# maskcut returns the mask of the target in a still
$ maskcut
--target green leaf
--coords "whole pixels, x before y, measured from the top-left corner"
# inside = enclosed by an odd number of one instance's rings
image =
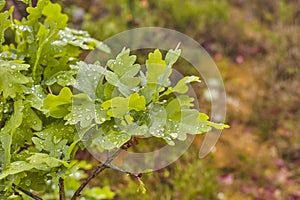
[[[92,50],[95,46],[100,48],[100,49],[105,51],[109,51],[109,47],[108,47],[104,44],[93,38],[91,38],[88,32],[80,30],[77,30],[66,27],[65,29],[61,30],[60,29],[59,36],[60,36],[59,40],[54,41],[54,44],[58,46],[62,46],[71,45],[75,47],[78,47],[84,50]]]
[[[69,148],[68,144],[72,142],[75,135],[75,131],[73,127],[69,126],[66,125],[61,122],[57,123],[56,122],[46,126],[46,128],[41,131],[37,132],[35,132],[36,137],[33,137],[32,140],[35,145],[36,149],[39,151],[47,152],[50,156],[60,159],[62,158],[66,160],[70,159],[69,151],[71,151]]]
[[[120,77],[121,77],[130,71],[132,71],[131,74],[133,76],[137,74],[140,69],[140,65],[136,64],[134,64],[136,61],[136,56],[134,55],[130,56],[130,49],[128,49],[124,48],[120,53],[115,60],[109,60],[107,63],[107,64],[112,71]]]
[[[32,169],[34,167],[28,163],[24,161],[17,161],[10,163],[10,164],[0,175],[0,180],[1,180],[5,178],[10,175],[14,175],[24,171],[28,171]]]
[[[102,42],[98,42],[96,46],[96,48],[106,53],[110,54],[111,53],[111,49],[108,47],[110,46],[108,46]]]
[[[62,86],[63,87],[68,86],[72,86],[74,85],[76,81],[74,77],[75,73],[76,75],[77,73],[78,72],[71,70],[67,71],[62,71],[58,72],[46,80],[45,83],[46,85],[50,86],[56,83]]]
[[[109,60],[107,63],[108,67],[117,75],[119,80],[116,82],[115,80],[114,82],[119,84],[112,84],[119,88],[120,92],[128,96],[130,92],[128,92],[128,91],[134,90],[140,82],[140,80],[138,77],[134,77],[137,75],[141,68],[139,64],[135,64],[136,60],[136,56],[132,55],[130,57],[130,50],[125,48],[118,54],[117,59],[113,60]]]
[[[0,83],[0,93],[3,93],[4,98],[9,98],[7,97],[15,98],[18,94],[22,94],[25,92],[25,88],[24,84],[31,82],[31,79],[23,75],[20,71],[22,71],[27,70],[30,66],[26,64],[22,64],[12,61],[6,61],[0,60],[0,78],[1,76]]]
[[[178,59],[180,57],[181,51],[179,48],[179,44],[180,45],[179,43],[176,48],[174,49],[176,50],[170,49],[166,55],[165,60],[166,60],[166,64],[170,66],[172,66]]]
[[[2,44],[5,40],[4,36],[4,32],[10,27],[11,23],[11,22],[9,18],[10,14],[8,11],[4,11],[6,12],[0,13],[0,22],[1,20],[0,29],[0,46],[2,46]],[[2,10],[2,9],[5,5],[5,1],[1,0],[0,3],[0,10]],[[0,52],[2,49],[1,47]]]
[[[46,95],[41,86],[42,85],[36,85],[32,86],[28,93],[28,96],[26,96],[26,100],[32,105],[30,106],[38,110],[42,111],[43,102],[47,95]]]
[[[113,117],[118,118],[122,118],[128,111],[129,113],[129,100],[128,98],[120,97],[115,97],[111,99],[102,103],[102,107],[104,110],[108,110],[107,115]]]
[[[208,125],[214,128],[219,129],[221,130],[226,128],[230,128],[230,126],[225,124],[221,123],[208,122]]]
[[[92,99],[95,99],[95,95],[97,90],[98,85],[101,84],[101,80],[106,73],[106,69],[105,69],[101,66],[97,64],[88,64],[84,62],[80,61],[81,62],[77,62],[76,66],[78,67],[79,71],[76,78],[75,88],[76,88],[87,95]]]
[[[56,118],[62,118],[66,116],[70,111],[70,107],[72,102],[72,93],[70,89],[64,86],[58,95],[49,94],[44,100],[44,105],[43,107],[45,110],[46,115]]]
[[[172,88],[173,92],[177,92],[178,93],[183,94],[188,92],[188,88],[187,84],[194,82],[202,82],[198,79],[200,78],[196,76],[187,76],[185,77],[179,81],[178,82],[174,88],[173,89]]]
[[[152,54],[151,52],[148,56],[148,58],[146,61],[147,74],[146,76],[148,83],[148,84],[152,84],[156,85],[158,79],[165,71],[167,64],[166,66],[166,61],[162,60],[162,55],[158,48]]]
[[[79,121],[81,126],[82,127],[88,127],[92,122],[96,116],[95,115],[96,112],[94,103],[93,102],[87,95],[81,93],[81,94],[74,95],[73,98],[72,110],[71,111],[64,119],[68,121],[69,124],[77,124]]]
[[[195,135],[193,134],[198,134],[198,130],[200,122],[199,122],[198,118],[199,114],[198,110],[192,109],[182,109],[181,112],[181,117],[180,122],[178,128],[179,126],[179,133],[186,134],[190,134]],[[184,139],[182,138],[177,138],[180,139]]]
[[[133,93],[129,98],[129,110],[131,110],[142,111],[146,109],[146,100],[144,96],[141,96],[137,93]]]
[[[23,119],[23,123],[26,127],[30,127],[32,129],[36,131],[40,131],[42,129],[43,125],[42,121],[33,109],[31,109],[28,105],[27,108],[24,109]]]
[[[14,112],[13,114],[8,121],[5,126],[1,129],[0,134],[0,138],[2,147],[4,151],[4,167],[8,166],[10,162],[11,158],[11,151],[12,139],[13,135],[18,127],[21,125],[23,116],[23,110],[24,108],[22,100],[17,100],[19,101],[14,102]]]
[[[44,169],[46,170],[50,170],[50,169],[61,165],[62,164],[67,167],[71,166],[66,162],[50,156],[48,154],[38,153],[34,153],[33,155],[26,159],[30,162],[28,163],[34,163],[36,169],[37,168],[38,168],[40,164],[46,164],[47,166],[48,167]],[[41,165],[41,168],[43,168],[45,167]]]
[[[149,114],[151,122],[149,129],[149,132],[152,136],[159,137],[159,138],[164,136],[165,132],[165,127],[164,127],[167,121],[167,113],[164,107],[159,105],[152,105],[152,107],[148,109],[150,109],[150,110]]]
[[[5,7],[6,1],[7,0],[0,0],[0,11]],[[3,22],[2,19],[1,22]]]
[[[52,26],[55,26],[57,29],[61,29],[66,27],[68,19],[68,17],[66,14],[62,14],[61,11],[62,10],[60,5],[55,3],[49,3],[43,8],[42,13],[42,14],[46,16],[45,24],[47,25],[48,24]]]
[[[117,118],[121,118],[127,113],[132,110],[141,111],[146,109],[146,102],[145,97],[141,96],[137,93],[132,93],[128,98],[120,97],[115,97],[102,103],[102,107],[104,110],[108,110],[107,115],[108,113],[108,116]]]
[[[104,135],[99,135],[97,139],[92,141],[94,142],[94,144],[102,149],[111,150],[115,148],[119,148],[123,145],[130,140],[131,136],[124,132],[120,132],[114,131],[113,130],[111,131],[103,136]]]
[[[127,134],[131,136],[144,136],[148,131],[148,126],[146,125],[145,124],[140,126],[135,123],[132,124],[121,129],[125,129],[123,130],[126,131]]]
[[[61,158],[64,149],[67,149],[68,146],[65,144],[67,144],[67,140],[65,139],[58,139],[56,136],[52,137],[48,136],[45,140],[37,137],[33,137],[32,140],[36,147],[39,151],[43,151],[41,150],[48,152],[50,156],[57,158]],[[67,152],[66,150],[65,154]]]

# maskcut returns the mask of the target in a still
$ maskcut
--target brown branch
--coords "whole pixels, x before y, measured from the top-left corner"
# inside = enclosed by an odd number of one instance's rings
[[[64,183],[64,179],[60,177],[59,180],[59,200],[66,200],[65,192]]]
[[[14,184],[12,184],[13,187],[22,192],[28,196],[29,196],[35,200],[44,200],[42,198],[36,195],[31,192],[26,190],[21,187]]]
[[[85,179],[85,180],[79,187],[75,192],[72,197],[71,200],[76,200],[80,195],[80,194],[82,191],[87,185],[90,181],[103,171],[108,168],[110,168],[110,163],[124,150],[122,149],[117,150],[114,154],[107,158],[107,160],[101,165],[96,168],[89,177]]]

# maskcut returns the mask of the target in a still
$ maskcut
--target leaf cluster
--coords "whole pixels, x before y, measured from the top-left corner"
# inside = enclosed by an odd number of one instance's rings
[[[78,163],[73,159],[79,147],[84,148],[88,145],[96,148],[101,151],[119,148],[135,137],[155,137],[163,139],[168,145],[175,145],[176,140],[185,140],[187,134],[199,134],[207,132],[213,127],[219,129],[225,129],[228,125],[211,123],[207,115],[192,107],[194,99],[188,96],[189,84],[193,82],[201,82],[197,76],[185,76],[172,87],[170,79],[172,72],[172,66],[180,56],[181,50],[177,48],[169,50],[164,58],[161,52],[157,49],[149,54],[145,64],[145,70],[136,61],[138,57],[129,54],[131,50],[124,48],[115,59],[110,60],[103,66],[99,63],[89,64],[79,60],[80,54],[84,51],[97,48],[109,54],[109,48],[102,43],[90,37],[88,32],[67,28],[68,16],[62,13],[59,5],[46,0],[40,0],[36,7],[27,6],[28,16],[20,21],[12,18],[13,7],[0,14],[0,137],[0,195],[13,198],[17,194],[15,185],[30,190],[42,191],[51,183],[58,183],[60,177],[68,178],[72,171],[78,168]],[[12,34],[13,41],[7,41],[5,36],[8,32]]]

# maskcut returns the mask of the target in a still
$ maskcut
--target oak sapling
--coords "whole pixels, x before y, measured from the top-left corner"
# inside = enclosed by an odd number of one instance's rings
[[[130,55],[130,50],[125,47],[115,59],[109,60],[103,67],[98,63],[89,64],[79,60],[81,52],[97,48],[109,54],[109,47],[93,38],[85,31],[72,29],[67,27],[68,16],[62,13],[60,5],[46,0],[39,0],[36,7],[27,6],[28,16],[20,21],[12,18],[13,7],[0,13],[0,115],[0,197],[7,199],[30,197],[34,199],[50,198],[75,199],[83,194],[88,199],[91,192],[81,193],[90,180],[105,169],[111,167],[110,163],[118,154],[118,150],[115,154],[108,156],[106,161],[99,166],[80,184],[80,177],[71,176],[79,169],[88,169],[81,162],[73,159],[79,148],[85,148],[82,139],[86,139],[86,132],[92,128],[102,133],[95,136],[103,142],[93,144],[98,145],[99,151],[105,151],[129,148],[137,136],[154,137],[160,138],[170,145],[174,145],[176,140],[186,140],[186,134],[201,134],[207,132],[213,127],[219,129],[227,128],[227,125],[210,122],[207,115],[192,107],[194,99],[187,95],[188,89],[187,85],[193,82],[199,82],[199,78],[195,76],[187,76],[178,81],[176,85],[172,87],[170,81],[172,66],[180,56],[181,50],[177,48],[169,50],[164,59],[161,52],[157,49],[149,54],[145,64],[146,72],[142,71],[135,55]],[[6,41],[5,32],[9,29],[13,33],[14,41]],[[67,187],[66,181],[76,181],[77,189]],[[108,188],[102,188],[107,198],[112,198],[113,194]],[[163,120],[160,115],[161,110],[167,113]],[[133,175],[141,184],[140,175]],[[86,188],[86,191],[95,191],[95,188]],[[0,8],[4,1],[0,0]]]

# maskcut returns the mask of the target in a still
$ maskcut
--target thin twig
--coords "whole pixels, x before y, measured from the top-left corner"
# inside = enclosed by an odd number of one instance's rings
[[[64,179],[60,177],[59,180],[59,199],[62,200],[66,200],[65,192],[64,183]]]
[[[12,186],[16,188],[18,190],[19,190],[28,196],[32,197],[34,200],[44,200],[42,198],[36,195],[31,192],[26,190],[21,187],[14,184]]]
[[[107,160],[101,165],[97,167],[87,179],[85,179],[85,180],[75,192],[72,197],[71,200],[76,200],[80,195],[80,194],[82,191],[90,181],[94,178],[104,170],[111,167],[110,166],[109,164],[124,150],[122,149],[117,150],[114,154],[107,158]]]
[[[50,86],[47,87],[50,94],[54,94],[53,93]]]

